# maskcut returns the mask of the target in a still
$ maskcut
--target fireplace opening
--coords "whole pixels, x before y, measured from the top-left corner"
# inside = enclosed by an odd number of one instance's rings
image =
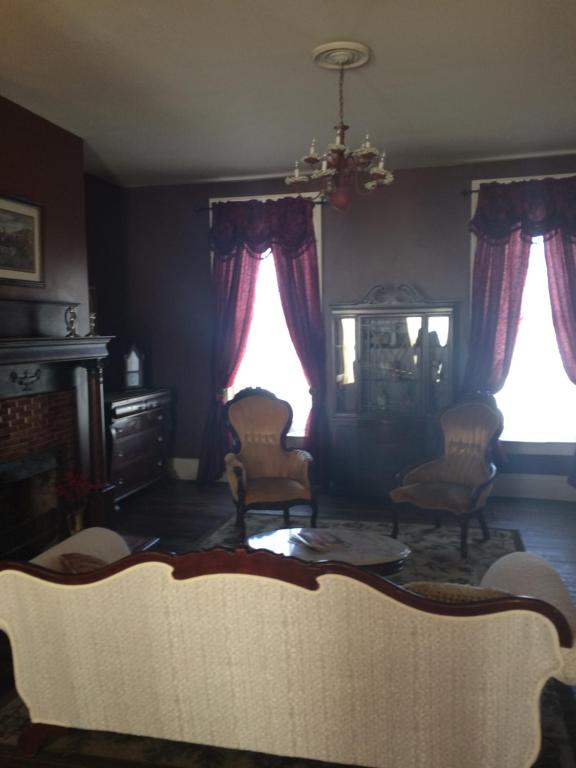
[[[78,460],[78,443],[76,401],[74,390],[62,389],[52,392],[0,399],[0,558],[26,560],[34,557],[67,535],[63,511],[57,497],[57,485],[66,472],[76,468]]]
[[[32,454],[17,460],[0,464],[0,559],[29,560],[62,538],[63,526],[62,515],[58,507],[57,484],[59,476],[58,465],[58,456],[53,452],[46,451]]]

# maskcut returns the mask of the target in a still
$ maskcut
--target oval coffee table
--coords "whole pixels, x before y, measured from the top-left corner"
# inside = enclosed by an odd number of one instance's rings
[[[246,543],[252,549],[265,549],[277,554],[295,557],[311,562],[322,562],[335,561],[367,568],[382,575],[387,575],[398,572],[412,551],[400,541],[377,531],[366,531],[336,527],[278,529],[259,533],[249,537]],[[298,536],[316,535],[334,539],[324,551],[319,551],[299,541]]]

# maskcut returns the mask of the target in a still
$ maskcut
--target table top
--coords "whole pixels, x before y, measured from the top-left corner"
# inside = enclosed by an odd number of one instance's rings
[[[132,554],[139,552],[142,552],[150,550],[158,544],[160,540],[158,537],[141,536],[129,534],[120,534],[127,544]]]
[[[253,549],[265,549],[275,553],[294,557],[313,562],[337,561],[360,566],[396,564],[401,568],[401,564],[412,552],[403,542],[373,530],[365,531],[334,526],[318,528],[292,528],[267,531],[250,536],[246,544]],[[319,546],[324,539],[327,545],[324,551],[319,551],[297,539],[301,536],[306,537],[311,536],[313,545],[316,538],[320,537]]]

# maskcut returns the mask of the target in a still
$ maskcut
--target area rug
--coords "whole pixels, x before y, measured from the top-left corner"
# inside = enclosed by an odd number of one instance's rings
[[[412,552],[403,569],[389,578],[399,584],[415,580],[447,581],[477,585],[490,565],[503,555],[524,549],[519,531],[506,529],[490,529],[491,539],[482,542],[480,529],[471,528],[469,535],[469,554],[465,561],[460,556],[460,529],[456,526],[444,526],[437,528],[429,524],[415,523],[400,524],[399,539],[409,546]],[[209,549],[217,546],[234,547],[239,545],[239,540],[233,517],[197,544],[194,548]],[[318,527],[342,528],[389,535],[391,529],[390,522],[345,521],[323,518],[318,520]],[[285,527],[281,515],[250,514],[246,516],[248,536],[259,532]],[[291,526],[307,526],[309,517],[293,517]]]
[[[338,768],[335,764],[301,759],[277,757],[258,753],[235,751],[148,738],[128,736],[118,734],[72,730],[47,745],[36,758],[24,758],[19,752],[17,745],[18,735],[28,722],[27,710],[18,698],[12,697],[0,710],[0,764],[3,768],[19,766],[37,766],[41,768],[111,768],[149,768],[154,765],[169,768]],[[574,724],[574,712],[568,712],[563,699],[570,696],[568,688],[551,680],[545,687],[542,697],[542,748],[534,768],[576,768],[575,748],[566,723],[571,717]]]

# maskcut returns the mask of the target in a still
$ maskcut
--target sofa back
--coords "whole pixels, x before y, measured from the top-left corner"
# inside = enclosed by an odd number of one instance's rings
[[[264,552],[216,550],[177,557],[153,554],[131,556],[90,575],[65,576],[22,564],[0,564],[0,624],[12,643],[17,687],[35,722],[156,737],[281,755],[384,768],[395,766],[442,768],[530,767],[539,751],[539,696],[545,681],[560,668],[559,644],[571,641],[567,625],[551,606],[526,598],[505,598],[461,606],[434,604],[373,575],[340,564],[312,565]]]

